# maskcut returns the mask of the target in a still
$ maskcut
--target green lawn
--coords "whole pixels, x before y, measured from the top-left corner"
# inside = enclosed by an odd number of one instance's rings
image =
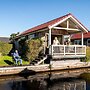
[[[0,56],[0,66],[7,66],[14,65],[15,62],[13,61],[12,57],[8,56]],[[23,62],[22,60],[23,65],[29,64],[29,62],[23,60]]]
[[[90,56],[90,47],[87,47],[86,52],[87,56]]]
[[[87,61],[90,61],[90,47],[87,47],[86,52]]]

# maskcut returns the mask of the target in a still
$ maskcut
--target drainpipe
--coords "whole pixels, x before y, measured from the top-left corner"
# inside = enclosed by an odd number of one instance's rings
[[[49,67],[51,72],[52,61],[51,63],[52,58],[52,54],[51,51],[52,53],[51,41],[51,28],[49,28],[49,53],[48,57],[49,61]]]

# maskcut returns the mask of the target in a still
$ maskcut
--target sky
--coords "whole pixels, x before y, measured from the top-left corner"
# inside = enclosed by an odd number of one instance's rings
[[[1,38],[3,36],[8,37],[13,33],[22,32],[33,27],[41,24],[54,19],[67,14],[70,13],[71,13],[86,27],[90,30],[90,0],[0,0],[0,34]]]

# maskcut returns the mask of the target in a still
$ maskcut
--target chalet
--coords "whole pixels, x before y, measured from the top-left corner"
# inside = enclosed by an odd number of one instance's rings
[[[87,28],[82,24],[70,13],[68,14],[63,16],[50,21],[45,23],[32,28],[25,31],[18,36],[16,37],[15,42],[16,45],[14,46],[17,46],[16,49],[19,49],[19,44],[20,40],[25,39],[29,40],[28,39],[36,38],[38,37],[42,39],[43,37],[44,44],[43,49],[44,47],[44,54],[46,49],[48,46],[49,51],[49,55],[51,55],[52,56],[52,61],[54,62],[53,60],[55,60],[55,62],[57,61],[69,59],[71,58],[71,60],[74,60],[76,58],[82,58],[86,56],[86,47],[83,42],[83,34],[88,32]],[[67,44],[66,46],[64,39],[64,37],[65,35],[69,35],[70,37],[69,36],[69,41],[70,43],[70,39],[73,34],[75,34],[76,33],[81,33],[81,45],[77,45]],[[53,41],[55,37],[57,37],[60,43],[59,45],[53,45]]]
[[[71,40],[73,44],[81,45],[81,36],[82,38],[81,33],[76,34],[72,35]],[[90,30],[88,33],[84,33],[83,35],[83,39],[84,45],[89,46],[90,46]]]

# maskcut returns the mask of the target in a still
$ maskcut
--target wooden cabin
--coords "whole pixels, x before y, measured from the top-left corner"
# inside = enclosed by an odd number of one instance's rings
[[[73,58],[71,59],[78,58],[82,58],[86,56],[86,47],[87,46],[83,45],[83,33],[87,33],[88,31],[86,27],[82,24],[70,13],[68,14],[63,16],[50,21],[45,23],[32,28],[27,30],[22,33],[16,38],[17,47],[18,49],[18,43],[21,39],[25,38],[30,39],[39,37],[43,40],[44,46],[43,45],[44,50],[44,54],[47,48],[49,49],[49,55],[51,55],[53,60],[57,60],[55,59],[59,60],[62,59],[63,61],[66,57],[66,59],[69,58]],[[71,35],[76,33],[81,33],[81,45],[74,45],[71,43],[70,42],[70,37],[73,36]],[[53,41],[56,36],[60,44],[58,45],[53,45]],[[69,35],[69,42],[70,43],[66,44],[64,38],[66,36]]]

